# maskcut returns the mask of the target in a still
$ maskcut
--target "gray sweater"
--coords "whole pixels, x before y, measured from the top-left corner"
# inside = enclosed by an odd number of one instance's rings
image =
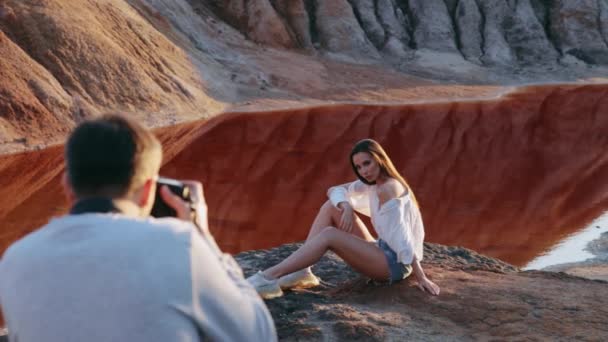
[[[264,303],[243,277],[241,269],[231,256],[220,252],[212,238],[201,235],[192,224],[170,218],[162,219],[139,219],[117,214],[89,213],[58,218],[11,246],[0,261],[0,302],[8,328],[11,341],[31,342],[162,341],[196,341],[207,339],[218,341],[276,341],[276,333],[272,319]]]

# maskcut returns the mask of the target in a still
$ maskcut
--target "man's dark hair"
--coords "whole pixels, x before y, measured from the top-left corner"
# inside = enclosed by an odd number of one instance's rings
[[[80,124],[71,134],[65,146],[66,167],[68,180],[77,198],[97,196],[116,198],[124,196],[143,184],[144,180],[158,173],[162,156],[161,146],[157,138],[149,131],[137,123],[117,114],[110,114]]]

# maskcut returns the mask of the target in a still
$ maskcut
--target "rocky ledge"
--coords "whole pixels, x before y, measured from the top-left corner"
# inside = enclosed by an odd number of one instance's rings
[[[599,341],[608,339],[608,282],[581,278],[562,273],[535,271],[521,271],[513,266],[460,247],[451,247],[427,243],[425,247],[424,267],[428,276],[441,286],[441,294],[436,297],[421,292],[415,285],[415,280],[411,279],[392,285],[374,283],[356,273],[333,253],[329,253],[312,269],[322,280],[322,285],[314,289],[289,291],[282,297],[267,301],[276,324],[280,340],[287,341],[322,340],[326,341],[359,340],[371,341],[500,340],[564,340]],[[300,245],[288,244],[273,249],[242,252],[235,257],[247,275],[275,264],[293,252]]]

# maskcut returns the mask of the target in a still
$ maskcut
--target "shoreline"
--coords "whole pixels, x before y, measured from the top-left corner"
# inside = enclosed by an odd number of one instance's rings
[[[587,242],[582,250],[593,257],[582,260],[578,260],[570,262],[566,262],[549,265],[539,269],[543,271],[556,272],[561,272],[576,276],[582,277],[590,279],[608,281],[608,231],[602,231],[599,236]],[[583,231],[589,230],[600,229],[605,230],[608,223],[608,213],[604,213],[590,224],[590,226]],[[565,250],[569,250],[566,246]]]
[[[608,282],[608,232],[603,232],[600,237],[591,241],[587,245],[586,250],[592,253],[595,257],[581,261],[558,264],[545,267],[541,269],[542,271],[557,272],[561,272],[576,276],[594,280],[602,280]]]

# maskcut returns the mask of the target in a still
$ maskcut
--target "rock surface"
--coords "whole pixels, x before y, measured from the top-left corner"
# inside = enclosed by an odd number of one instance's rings
[[[608,48],[605,28],[606,24],[605,10],[608,4],[604,1],[586,0],[581,1],[559,0],[552,2],[554,6],[548,9],[549,13],[548,24],[555,39],[556,46],[564,54],[571,55],[588,63],[602,63],[604,64],[608,62]]]
[[[411,279],[392,285],[370,283],[351,269],[332,253],[328,253],[312,270],[322,279],[322,285],[313,289],[288,291],[282,297],[267,301],[277,327],[280,340],[287,341],[323,340],[328,341],[402,341],[406,340],[425,341],[553,340],[601,341],[608,338],[608,323],[606,306],[608,302],[608,283],[580,278],[564,274],[537,271],[519,272],[515,267],[460,247],[450,247],[434,244],[426,244],[423,266],[430,278],[441,286],[441,294],[436,297],[423,293],[415,287],[415,280]],[[295,250],[298,245],[292,244],[272,249],[245,252],[235,256],[248,275],[277,263]]]
[[[245,35],[258,43],[289,48],[295,46],[308,49],[313,39],[288,39],[286,32],[298,32],[300,37],[315,37],[321,44],[313,47],[319,51],[343,53],[357,59],[364,57],[378,58],[391,38],[401,41],[401,51],[391,51],[405,58],[411,57],[409,49],[425,49],[460,54],[471,60],[478,60],[482,55],[484,64],[525,65],[537,65],[541,63],[558,63],[560,56],[568,54],[591,64],[605,64],[607,44],[605,28],[607,24],[605,16],[606,2],[593,0],[567,1],[546,1],[534,0],[512,1],[486,0],[411,0],[398,2],[393,0],[379,1],[359,0],[330,2],[311,0],[299,0],[290,2],[262,0],[249,2],[272,13],[271,18],[261,17],[255,28],[245,25],[254,16],[259,17],[259,12],[253,12],[240,1],[230,1],[228,6],[216,6],[215,11]],[[279,33],[257,37],[258,26],[279,27]],[[288,13],[299,12],[296,20]]]

